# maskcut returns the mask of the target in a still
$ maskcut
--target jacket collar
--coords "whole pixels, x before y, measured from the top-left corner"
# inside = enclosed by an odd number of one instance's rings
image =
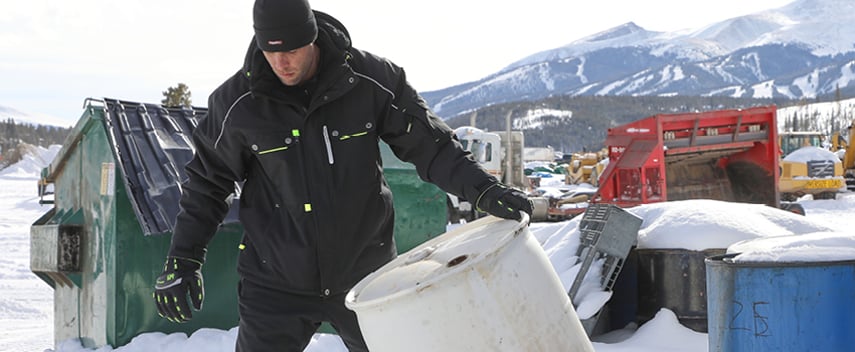
[[[314,11],[318,23],[319,33],[316,43],[321,50],[321,61],[315,83],[315,91],[329,89],[343,74],[352,73],[348,62],[350,55],[351,44],[349,34],[344,26],[337,20],[328,14],[318,11]],[[262,51],[257,47],[254,36],[247,50],[243,70],[243,76],[249,80],[251,90],[253,94],[288,100],[297,99],[297,94],[304,94],[301,87],[286,87],[281,84],[264,57]]]

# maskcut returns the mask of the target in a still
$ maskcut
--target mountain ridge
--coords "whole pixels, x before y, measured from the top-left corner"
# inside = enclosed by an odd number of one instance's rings
[[[0,105],[0,121],[6,121],[7,119],[11,119],[18,123],[30,124],[37,126],[42,125],[52,127],[69,127],[73,125],[72,123],[68,123],[58,118],[45,115],[35,115],[24,112],[8,106]]]
[[[518,100],[535,100],[558,95],[649,95],[664,96],[683,95],[805,99],[831,94],[840,89],[855,92],[855,2],[848,0],[799,0],[779,8],[736,17],[694,29],[671,32],[653,32],[630,22],[578,39],[567,45],[528,56],[483,79],[423,94],[436,113],[447,118],[488,106]]]

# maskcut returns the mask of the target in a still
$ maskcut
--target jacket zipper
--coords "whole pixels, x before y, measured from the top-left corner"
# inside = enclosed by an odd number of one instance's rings
[[[334,164],[334,160],[333,153],[331,146],[330,137],[329,139],[328,129],[326,125],[324,125],[323,128],[323,132],[324,140],[326,147],[329,164],[332,165]]]

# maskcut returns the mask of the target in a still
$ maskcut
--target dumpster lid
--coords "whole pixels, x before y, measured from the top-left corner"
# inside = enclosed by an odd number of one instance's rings
[[[173,231],[175,218],[178,213],[182,182],[187,179],[184,167],[192,158],[195,150],[191,140],[192,133],[199,121],[207,112],[207,108],[191,107],[170,108],[159,105],[131,102],[104,98],[104,121],[107,134],[124,177],[124,183],[130,200],[145,235],[161,234]],[[236,211],[231,211],[224,222],[237,222]],[[238,202],[233,202],[233,210]]]

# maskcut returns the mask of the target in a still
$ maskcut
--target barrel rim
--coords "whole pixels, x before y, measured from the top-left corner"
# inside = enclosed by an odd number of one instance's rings
[[[855,260],[821,261],[789,261],[773,262],[769,261],[747,262],[736,262],[729,260],[742,253],[738,252],[736,253],[730,253],[708,257],[705,260],[705,264],[709,266],[753,267],[760,268],[787,267],[809,267],[832,266],[855,266]]]
[[[726,248],[707,248],[702,250],[698,250],[681,248],[634,248],[635,252],[640,254],[642,253],[646,254],[652,252],[675,253],[701,253],[706,254],[711,252],[713,253],[722,252],[726,251]]]

